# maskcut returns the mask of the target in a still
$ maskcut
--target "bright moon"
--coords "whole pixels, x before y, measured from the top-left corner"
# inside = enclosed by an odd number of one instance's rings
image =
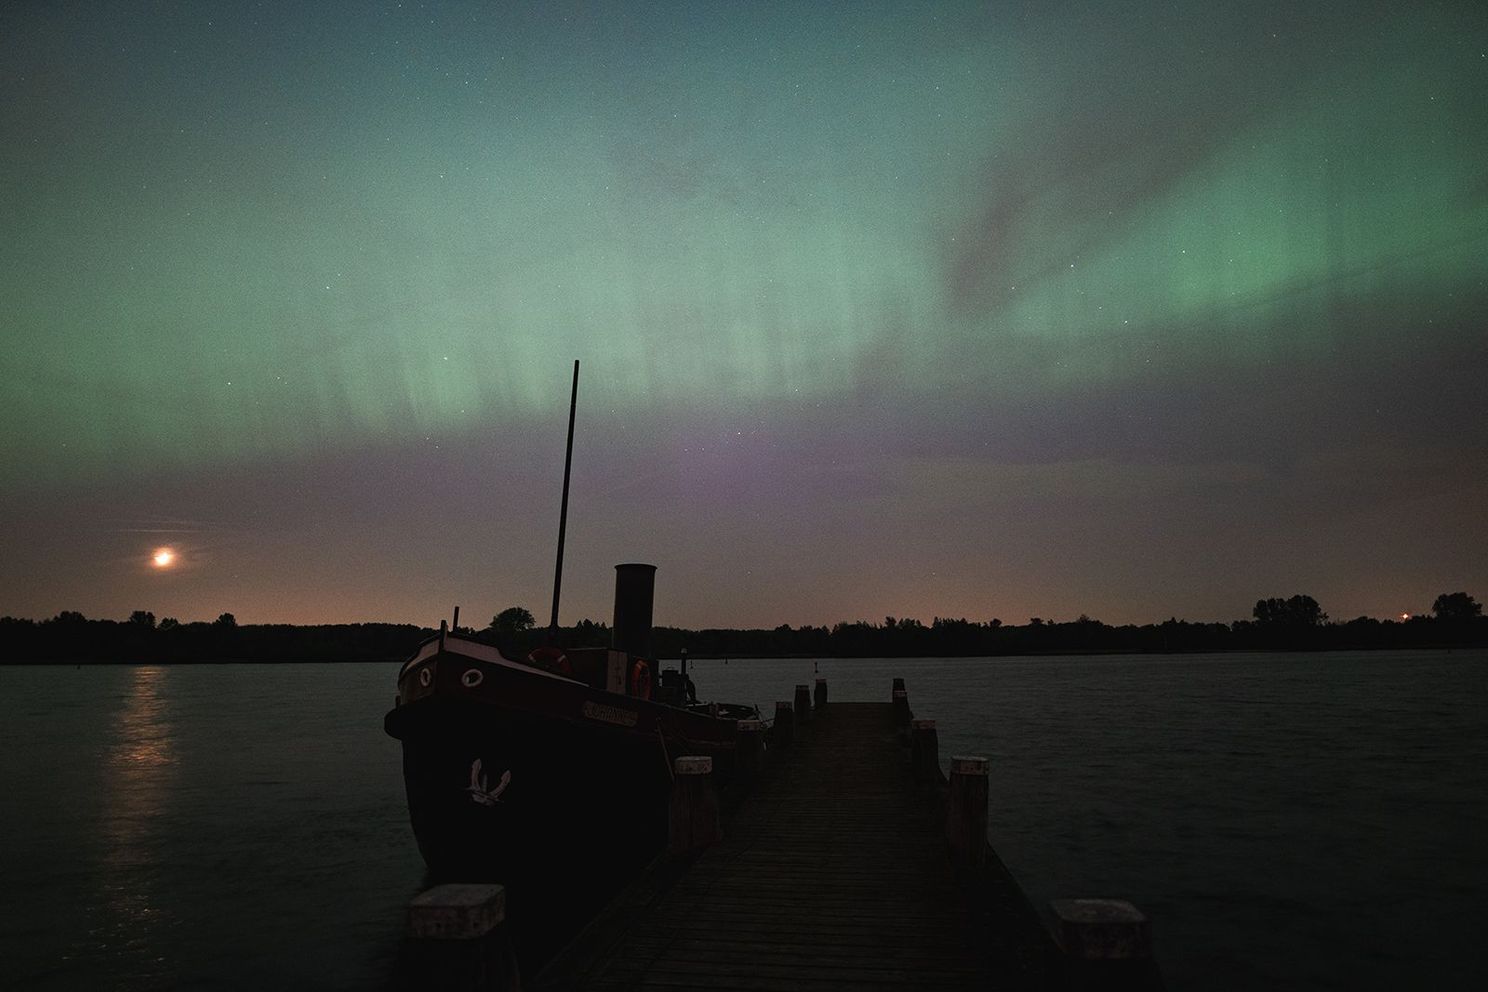
[[[174,563],[176,556],[174,551],[168,548],[162,548],[155,551],[152,557],[152,561],[155,567],[165,569]]]

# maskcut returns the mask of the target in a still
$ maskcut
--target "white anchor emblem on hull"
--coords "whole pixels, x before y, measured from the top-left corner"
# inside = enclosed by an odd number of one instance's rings
[[[507,787],[511,776],[509,770],[504,771],[494,790],[489,789],[487,777],[482,771],[482,760],[478,758],[472,762],[470,773],[470,784],[466,789],[471,795],[472,800],[480,805],[491,806],[498,802],[501,795]]]

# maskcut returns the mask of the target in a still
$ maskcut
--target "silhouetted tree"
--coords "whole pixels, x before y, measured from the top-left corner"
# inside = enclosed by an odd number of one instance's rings
[[[605,643],[608,638],[608,626],[602,622],[595,622],[586,618],[579,621],[574,627],[575,635],[578,639],[578,643],[582,645],[597,645]]]
[[[1286,599],[1274,598],[1258,600],[1253,609],[1253,616],[1259,624],[1294,627],[1316,626],[1327,620],[1327,615],[1323,613],[1317,601],[1310,596],[1298,594]]]
[[[234,628],[237,626],[235,617],[232,613],[224,612],[213,622],[213,626],[220,628]]]
[[[145,610],[137,610],[132,612],[128,620],[130,624],[148,629],[154,629],[155,625],[155,618],[153,613]]]
[[[1438,620],[1449,621],[1471,620],[1482,615],[1482,605],[1465,592],[1455,592],[1448,594],[1441,594],[1435,600],[1432,609],[1433,613]]]
[[[494,616],[491,622],[490,627],[496,634],[509,636],[532,629],[535,625],[535,620],[531,612],[522,607],[509,607]]]
[[[158,628],[163,631],[176,629],[180,627],[180,623],[175,617],[165,617],[160,622]]]

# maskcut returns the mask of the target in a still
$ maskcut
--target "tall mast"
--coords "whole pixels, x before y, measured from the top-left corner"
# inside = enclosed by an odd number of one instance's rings
[[[560,514],[551,615],[549,631],[550,638],[555,637],[558,629],[559,608],[570,480],[579,369],[579,360],[575,359],[573,369],[573,377]]]

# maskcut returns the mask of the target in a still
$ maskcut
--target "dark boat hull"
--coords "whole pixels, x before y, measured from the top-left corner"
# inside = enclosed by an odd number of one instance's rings
[[[497,881],[507,886],[509,916],[529,951],[542,957],[561,946],[566,937],[641,869],[665,845],[672,759],[682,754],[706,754],[715,758],[715,774],[725,781],[732,770],[736,723],[599,689],[498,658],[492,649],[451,638],[448,644],[428,644],[400,673],[399,704],[385,719],[386,730],[402,742],[404,775],[411,822],[432,881]]]

